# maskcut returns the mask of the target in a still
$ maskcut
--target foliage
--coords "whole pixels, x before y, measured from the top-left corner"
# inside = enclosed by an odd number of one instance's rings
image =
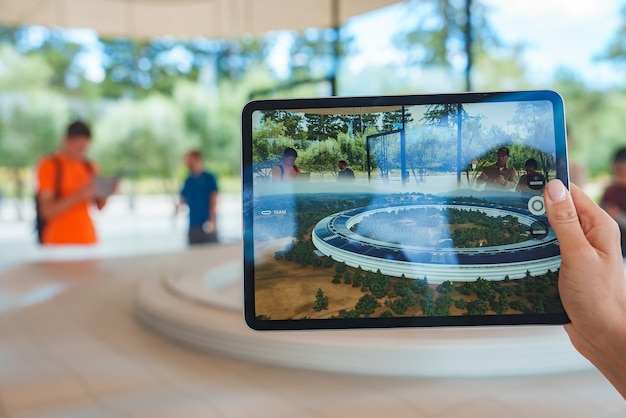
[[[161,38],[147,41],[100,39],[91,31],[85,36],[92,41],[84,42],[74,32],[35,26],[18,28],[0,27],[0,87],[4,93],[0,100],[0,165],[27,167],[56,146],[67,122],[80,117],[95,126],[94,156],[99,159],[104,170],[112,173],[121,170],[132,175],[177,177],[182,170],[180,154],[189,147],[198,147],[206,153],[209,167],[226,174],[239,173],[239,110],[254,91],[263,88],[269,92],[280,83],[332,77],[336,69],[335,56],[348,56],[354,48],[348,32],[322,29],[227,40]],[[446,0],[414,1],[402,5],[406,11],[397,25],[396,46],[404,55],[407,65],[394,69],[392,78],[386,66],[369,65],[360,74],[339,67],[343,91],[375,93],[412,93],[431,90],[434,78],[439,89],[457,90],[459,69],[467,64],[465,26],[467,22],[466,1]],[[345,159],[357,170],[366,171],[365,136],[398,127],[397,113],[358,115],[267,115],[267,132],[255,132],[255,144],[261,152],[254,166],[262,176],[276,162],[287,144],[303,151],[301,162],[310,170],[335,175],[337,159]],[[623,143],[622,115],[626,110],[626,95],[621,87],[598,89],[585,84],[576,70],[563,69],[544,85],[560,92],[566,101],[568,129],[573,142],[570,158],[588,168],[593,177],[609,173],[612,152]],[[522,61],[524,45],[502,45],[490,23],[489,9],[479,0],[471,1],[472,47],[475,69],[472,78],[479,90],[512,90],[533,87]],[[467,163],[477,156],[490,161],[493,143],[500,141],[513,144],[509,163],[520,170],[526,157],[543,157],[547,154],[531,155],[532,142],[549,131],[546,121],[516,120],[510,132],[495,128],[486,129],[478,118],[463,121],[462,167],[455,167],[472,183]],[[432,125],[422,141],[407,142],[407,168],[418,182],[428,170],[454,169],[457,162],[447,155],[457,137],[445,138],[435,135],[436,127]],[[626,7],[622,7],[620,27],[598,57],[622,69],[625,59]],[[267,67],[267,58],[285,35],[290,42],[286,73],[282,75]],[[139,114],[142,105],[148,105],[146,112],[154,114],[157,106],[172,112],[157,124],[166,132],[137,122],[152,120]],[[279,93],[284,96],[320,95],[319,86],[293,87]],[[94,73],[86,58],[97,51],[102,61]],[[325,152],[317,157],[305,151],[313,143]],[[123,118],[115,108],[129,110],[127,121]],[[165,135],[181,143],[164,144]],[[147,149],[146,144],[155,139],[154,149]],[[479,143],[489,143],[490,150],[479,147]],[[147,154],[138,155],[138,149],[145,149]],[[554,162],[543,160],[545,168]],[[433,67],[447,70],[434,72]],[[313,129],[304,129],[307,122]]]
[[[50,84],[53,76],[53,69],[49,66],[42,55],[23,55],[9,45],[4,44],[0,44],[0,75],[0,89],[4,92],[26,90],[30,91],[44,88]]]
[[[355,311],[361,315],[365,317],[370,317],[374,313],[375,309],[381,306],[381,305],[374,296],[370,295],[371,294],[366,294],[359,299],[355,306]]]
[[[325,296],[323,290],[319,287],[316,292],[315,301],[313,308],[315,311],[319,312],[322,310],[328,309],[328,296]]]
[[[437,292],[442,294],[446,294],[449,293],[454,290],[454,285],[451,281],[447,280],[437,286]]]
[[[450,309],[453,305],[454,302],[451,296],[447,294],[439,296],[434,302],[433,310],[433,314],[437,316],[448,316],[450,313]]]
[[[2,113],[2,123],[0,127],[0,165],[15,167],[26,167],[32,165],[42,156],[51,152],[57,148],[69,120],[69,103],[65,97],[59,94],[48,91],[33,90],[26,95],[15,98],[7,113]]]
[[[332,140],[328,140],[315,144],[317,145],[311,147],[298,158],[301,166],[304,171],[321,173],[328,172],[335,172],[336,170],[338,158],[335,151],[337,147],[336,141]]]
[[[482,315],[486,314],[489,309],[488,303],[481,299],[476,299],[478,300],[473,300],[469,302],[467,302],[466,306],[468,315]]]
[[[159,95],[154,95],[140,101],[126,100],[111,108],[98,122],[95,128],[94,156],[99,160],[105,172],[122,174],[132,178],[141,175],[157,177],[167,179],[172,178],[186,150],[199,145],[186,135],[183,117],[172,102]]]
[[[459,70],[469,68],[474,56],[480,56],[485,54],[489,47],[496,47],[501,43],[491,25],[488,18],[488,10],[480,1],[432,0],[422,1],[414,0],[405,4],[407,11],[400,23],[398,32],[395,38],[399,49],[407,52],[407,61],[413,65],[453,68]],[[468,31],[472,32],[470,37]]]

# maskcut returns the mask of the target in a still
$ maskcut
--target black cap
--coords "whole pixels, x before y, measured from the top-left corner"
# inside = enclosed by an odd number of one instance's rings
[[[509,149],[506,147],[500,147],[497,151],[497,155],[504,155],[509,156]]]

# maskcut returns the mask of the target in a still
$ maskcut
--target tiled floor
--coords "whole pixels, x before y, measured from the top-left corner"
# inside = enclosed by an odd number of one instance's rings
[[[141,280],[157,280],[164,270],[201,263],[211,263],[211,249],[198,249],[178,253],[68,262],[34,262],[11,267],[0,273],[0,395],[0,418],[196,417],[317,418],[344,417],[507,417],[520,418],[561,416],[574,417],[616,418],[626,416],[626,403],[598,372],[590,372],[519,378],[425,379],[360,376],[281,368],[241,362],[178,346],[145,330],[134,318],[133,303],[134,292]]]

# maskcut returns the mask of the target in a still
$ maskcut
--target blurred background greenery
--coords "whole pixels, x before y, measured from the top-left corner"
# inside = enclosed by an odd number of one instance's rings
[[[5,196],[26,197],[32,195],[32,168],[40,157],[55,150],[67,124],[76,119],[86,120],[93,127],[94,141],[90,155],[98,161],[104,174],[124,176],[124,193],[176,193],[185,172],[181,159],[186,150],[199,147],[207,155],[207,168],[218,174],[222,191],[239,192],[240,148],[239,126],[241,107],[252,98],[346,95],[409,94],[471,90],[497,90],[552,88],[565,98],[569,132],[574,143],[570,153],[572,160],[588,168],[591,181],[606,182],[614,149],[626,143],[624,132],[626,108],[626,82],[619,82],[626,56],[626,8],[615,2],[613,12],[618,23],[605,44],[598,44],[593,60],[610,65],[615,76],[608,82],[590,82],[578,68],[555,64],[553,72],[540,74],[529,64],[527,51],[533,47],[523,39],[506,39],[499,33],[495,1],[479,0],[426,0],[405,2],[352,19],[339,28],[312,28],[302,32],[283,30],[256,36],[246,35],[236,39],[181,39],[169,37],[144,40],[99,37],[94,31],[33,26],[0,26],[0,190]],[[364,51],[364,40],[384,33],[388,42],[383,50]],[[354,64],[365,53],[370,54],[367,66]],[[562,45],[577,55],[575,39]],[[594,28],[580,22],[581,35]]]

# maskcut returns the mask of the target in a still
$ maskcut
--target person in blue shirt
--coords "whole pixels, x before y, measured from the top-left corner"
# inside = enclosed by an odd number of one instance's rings
[[[189,221],[188,242],[190,245],[217,242],[217,216],[216,209],[217,205],[218,189],[217,182],[215,176],[204,169],[203,156],[200,150],[191,150],[185,156],[185,163],[189,170],[189,174],[180,193],[180,201],[176,206],[176,213],[181,206],[187,204],[189,211]]]

